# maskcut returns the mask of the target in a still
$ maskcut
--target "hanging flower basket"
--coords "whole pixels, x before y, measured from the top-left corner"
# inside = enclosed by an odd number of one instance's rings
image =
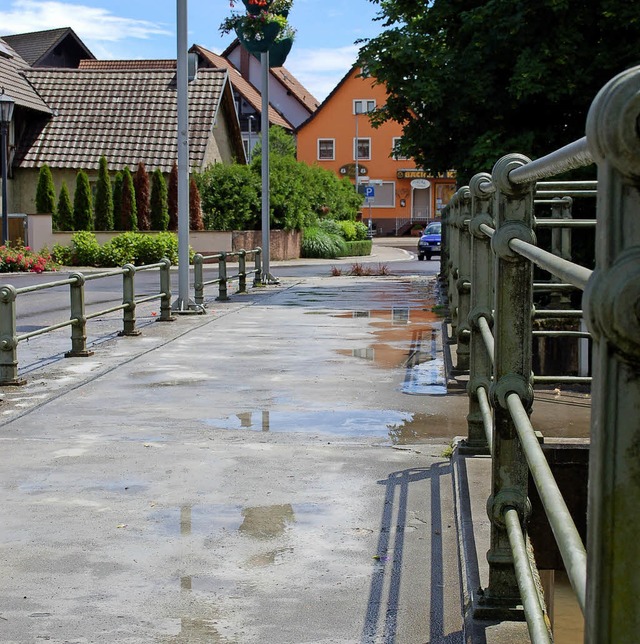
[[[281,67],[284,65],[285,61],[293,46],[294,39],[293,37],[279,38],[269,47],[269,67]],[[260,59],[260,55],[256,53],[252,53],[256,58]]]
[[[264,10],[268,11],[271,4],[273,0],[242,0],[242,1],[246,8],[248,13],[253,15],[257,15]]]
[[[281,26],[277,23],[264,23],[259,31],[238,26],[236,29],[236,33],[242,45],[251,53],[264,53],[268,51],[278,36]]]

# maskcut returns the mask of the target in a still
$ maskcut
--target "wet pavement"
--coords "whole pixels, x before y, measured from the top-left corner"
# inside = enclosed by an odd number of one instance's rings
[[[0,433],[5,459],[0,475],[0,499],[3,509],[3,580],[0,586],[0,640],[4,642],[194,642],[252,644],[413,644],[462,642],[467,561],[459,563],[454,469],[448,457],[452,438],[465,434],[467,404],[463,389],[447,388],[440,319],[434,311],[437,296],[434,276],[283,278],[281,284],[213,305],[205,316],[180,316],[175,322],[147,324],[139,338],[109,338],[95,346],[93,357],[54,360],[28,374],[26,386],[3,388]],[[561,394],[548,393],[550,414],[558,420]]]

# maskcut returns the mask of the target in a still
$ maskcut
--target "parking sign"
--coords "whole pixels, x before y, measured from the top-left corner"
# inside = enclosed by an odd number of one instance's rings
[[[375,196],[375,190],[374,186],[366,186],[365,189],[365,198],[368,200],[374,200]]]

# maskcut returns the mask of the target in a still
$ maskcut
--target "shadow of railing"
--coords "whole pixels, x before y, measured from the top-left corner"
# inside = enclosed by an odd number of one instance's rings
[[[411,567],[418,574],[430,574],[429,627],[429,639],[419,638],[425,644],[461,644],[463,640],[462,630],[445,635],[445,587],[441,481],[443,476],[451,476],[452,470],[449,462],[439,462],[427,468],[415,468],[394,472],[377,484],[386,486],[379,536],[366,613],[360,644],[394,644],[397,640],[403,571],[408,569],[408,563],[403,561],[405,554],[405,534],[408,522],[410,485],[430,479],[430,513],[429,520],[431,552],[425,559],[430,561],[430,572],[417,566]]]

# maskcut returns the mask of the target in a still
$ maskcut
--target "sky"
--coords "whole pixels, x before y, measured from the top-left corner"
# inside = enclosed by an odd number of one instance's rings
[[[176,28],[177,0],[0,0],[0,36],[70,26],[98,59],[176,58],[177,43]],[[358,48],[356,39],[375,37],[382,29],[380,22],[374,20],[379,7],[370,0],[295,0],[288,21],[298,31],[294,45],[285,65],[317,99],[323,100],[349,70],[356,60]],[[188,9],[188,45],[197,44],[220,54],[233,40],[233,34],[222,36],[219,32],[219,25],[232,11],[229,0],[186,0]],[[238,0],[234,10],[244,12],[244,5]]]

